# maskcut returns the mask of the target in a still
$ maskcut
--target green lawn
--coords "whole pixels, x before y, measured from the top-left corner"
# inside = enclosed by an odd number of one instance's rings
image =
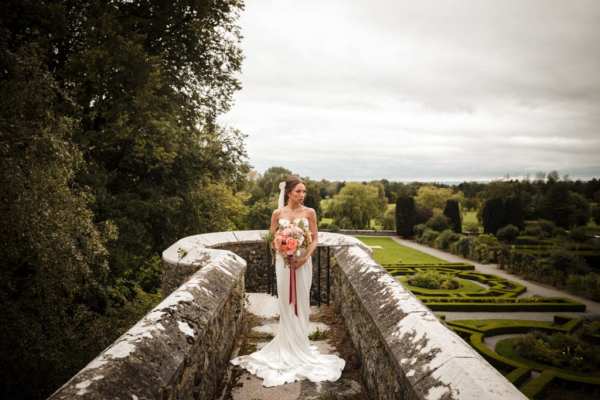
[[[480,231],[482,231],[482,227],[477,218],[477,211],[464,211],[462,217],[463,217],[462,226],[463,224],[463,229],[471,229],[475,227]]]
[[[396,242],[392,239],[388,237],[366,236],[354,236],[369,246],[381,246],[381,249],[377,248],[373,249],[373,258],[380,264],[389,264],[393,263],[412,264],[446,263],[446,261],[434,257],[413,249],[402,245]]]

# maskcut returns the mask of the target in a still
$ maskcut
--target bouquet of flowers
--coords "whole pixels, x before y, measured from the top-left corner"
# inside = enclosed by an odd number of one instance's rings
[[[301,254],[301,249],[306,249],[311,243],[311,233],[302,220],[297,223],[299,224],[291,223],[285,224],[276,231],[275,236],[272,243],[276,251],[282,255],[288,267],[290,266],[292,258]]]

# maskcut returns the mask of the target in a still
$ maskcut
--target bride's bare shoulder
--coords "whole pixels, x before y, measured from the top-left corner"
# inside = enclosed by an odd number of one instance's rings
[[[313,208],[304,206],[304,210],[305,214],[307,217],[311,217],[316,216],[316,213],[314,209]]]

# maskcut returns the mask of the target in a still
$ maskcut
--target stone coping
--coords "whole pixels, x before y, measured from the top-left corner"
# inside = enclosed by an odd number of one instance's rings
[[[269,231],[265,230],[248,230],[242,231],[215,232],[193,235],[181,239],[162,252],[162,257],[163,261],[171,265],[190,266],[190,267],[199,265],[205,262],[208,254],[207,249],[228,244],[239,244],[251,242],[264,242],[263,236]],[[337,233],[325,232],[318,232],[318,247],[332,247],[337,248],[347,246],[357,246],[372,255],[372,250],[357,239],[353,237]],[[179,251],[185,252],[185,256],[181,257]]]
[[[173,292],[53,394],[48,399],[70,399],[74,398],[97,399],[158,399],[191,398],[200,392],[202,398],[212,398],[221,378],[221,371],[215,371],[218,365],[227,365],[229,355],[238,334],[243,313],[245,260],[231,252],[220,250],[206,251],[201,267],[182,285]],[[210,343],[215,340],[219,343]]]
[[[410,388],[397,389],[408,394],[406,398],[423,399],[527,399],[524,395],[465,341],[441,322],[432,312],[373,259],[369,253],[356,246],[337,248],[334,255],[341,270],[342,285],[350,285],[351,289],[345,292],[346,296],[338,306],[343,309],[357,303],[358,307],[346,312],[346,324],[355,344],[360,343],[362,356],[373,359],[390,360],[390,365],[380,365],[375,375],[383,374],[378,378],[366,381],[372,392],[381,394],[395,391],[394,382],[381,385],[388,368],[394,369],[390,380],[408,384]],[[359,336],[373,332],[371,324],[375,326],[375,335],[380,336],[373,341]],[[349,313],[358,312],[366,318],[355,318]],[[386,398],[403,398],[387,394]]]

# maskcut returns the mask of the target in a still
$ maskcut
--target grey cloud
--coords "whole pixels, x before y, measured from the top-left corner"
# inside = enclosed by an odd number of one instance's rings
[[[600,1],[509,0],[436,1],[345,1],[329,2],[279,0],[275,2],[248,2],[241,21],[246,59],[241,77],[244,88],[236,97],[236,106],[220,120],[247,133],[250,162],[261,171],[275,164],[295,165],[299,173],[333,179],[420,178],[515,175],[550,169],[564,169],[563,173],[600,175],[600,162],[595,155],[600,153],[600,55]]]

